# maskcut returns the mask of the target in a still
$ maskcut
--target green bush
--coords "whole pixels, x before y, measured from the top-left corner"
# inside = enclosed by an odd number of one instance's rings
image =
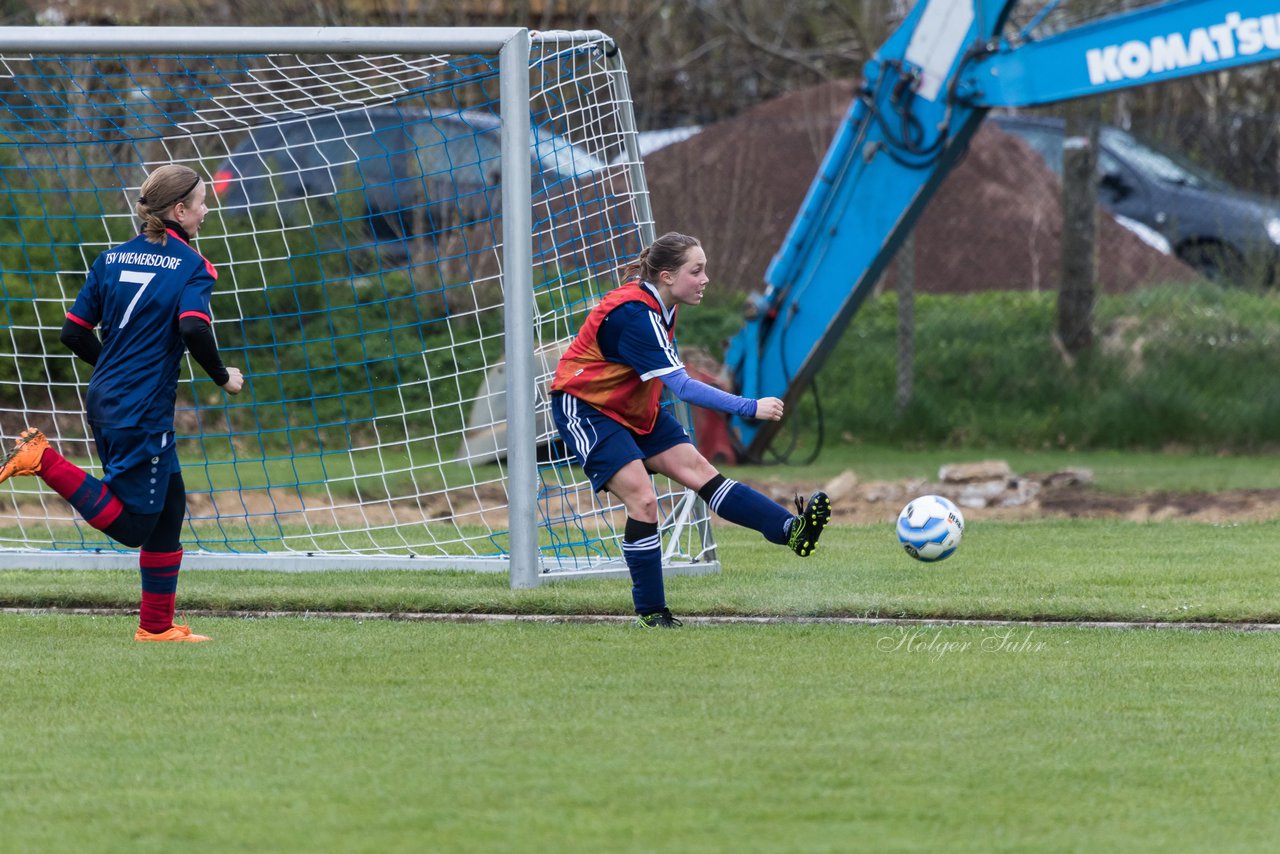
[[[475,395],[486,369],[501,360],[501,313],[494,310],[449,317],[436,287],[424,291],[407,272],[362,277],[281,284],[239,298],[241,314],[237,324],[219,326],[219,342],[228,363],[242,365],[254,388],[251,401],[233,401],[229,414],[237,430],[257,432],[267,446],[278,444],[281,435],[296,449],[340,449],[352,442],[391,441],[412,439],[409,421],[429,420],[434,432],[456,434],[464,419],[462,402]]]
[[[1000,291],[965,295],[927,295],[916,298],[914,398],[904,412],[897,413],[897,302],[892,292],[866,301],[816,377],[828,442],[846,433],[863,441],[981,446],[1161,448],[1172,445],[1231,450],[1259,450],[1280,444],[1280,295],[1180,285],[1151,288],[1127,295],[1102,297],[1095,310],[1096,343],[1092,351],[1071,362],[1055,344],[1056,294]],[[715,340],[699,334],[730,323],[731,308],[697,308],[710,315],[683,328],[682,342],[714,347]],[[800,421],[811,426],[817,414],[810,394],[799,405]]]

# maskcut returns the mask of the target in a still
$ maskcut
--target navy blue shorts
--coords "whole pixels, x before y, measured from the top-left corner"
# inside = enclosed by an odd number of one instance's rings
[[[691,443],[690,438],[677,420],[665,409],[660,410],[654,429],[649,434],[637,434],[588,404],[569,394],[558,392],[551,396],[553,419],[563,440],[585,470],[595,491],[601,491],[612,477],[630,461],[647,459],[682,443]]]
[[[104,469],[103,481],[130,512],[141,514],[159,513],[163,509],[171,475],[180,471],[173,432],[148,432],[139,428],[103,428],[94,426],[93,431],[98,454]]]

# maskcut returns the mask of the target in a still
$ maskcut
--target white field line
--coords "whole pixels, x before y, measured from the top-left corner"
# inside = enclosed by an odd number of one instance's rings
[[[678,616],[684,624],[693,626],[734,625],[834,625],[881,626],[1008,627],[1106,629],[1116,630],[1165,629],[1207,631],[1280,632],[1280,623],[1231,622],[1015,620],[986,619],[787,616]],[[472,623],[627,624],[635,621],[634,617],[621,615],[398,612],[270,611],[262,610],[179,610],[179,617],[184,619],[189,616],[246,619],[295,618],[337,620]],[[137,609],[115,608],[28,608],[0,607],[0,614],[31,615],[59,614],[93,616],[129,616],[138,614]]]

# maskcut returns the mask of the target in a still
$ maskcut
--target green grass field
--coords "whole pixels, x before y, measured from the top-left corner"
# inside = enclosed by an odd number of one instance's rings
[[[1149,620],[1236,622],[1280,622],[1280,562],[1273,545],[1280,537],[1280,522],[1224,525],[1103,521],[976,522],[971,518],[962,547],[953,558],[936,565],[916,563],[901,552],[890,526],[832,526],[817,553],[805,561],[764,542],[756,533],[726,525],[715,528],[725,571],[713,576],[669,579],[668,599],[680,614],[905,617],[950,619]],[[512,591],[501,574],[418,572],[347,572],[290,574],[187,570],[182,577],[178,605],[195,610],[260,610],[400,612],[422,611],[551,614],[624,614],[630,612],[629,584],[623,580],[554,583],[535,590]],[[137,576],[131,571],[60,572],[0,571],[0,607],[137,607]]]
[[[0,786],[0,850],[162,851],[182,846],[214,851],[620,850],[759,851],[1266,849],[1280,826],[1270,809],[1275,770],[1278,633],[1226,629],[1086,629],[1054,620],[1280,621],[1275,549],[1280,524],[971,521],[960,552],[942,565],[915,564],[899,551],[888,526],[832,528],[815,556],[803,562],[739,529],[718,527],[724,573],[669,581],[669,600],[678,614],[918,617],[937,624],[691,624],[676,632],[646,632],[621,623],[466,623],[314,618],[329,611],[626,614],[629,603],[625,581],[574,582],[511,592],[502,576],[428,572],[300,574],[188,571],[178,597],[210,644],[141,646],[131,641],[134,617],[0,614]],[[11,608],[134,607],[137,581],[133,572],[0,572],[0,603]],[[212,610],[309,610],[313,618],[230,619],[204,615]],[[947,624],[962,617],[1052,621],[1005,627]]]
[[[466,625],[285,619],[200,621],[218,640],[198,647],[142,647],[125,642],[131,619],[9,615],[1,621],[5,726],[0,736],[6,797],[0,803],[3,850],[163,851],[179,845],[209,851],[742,850],[1265,850],[1280,827],[1270,802],[1277,780],[1273,718],[1280,693],[1272,676],[1280,638],[1273,634],[1044,629],[902,628],[855,626],[716,626],[657,633],[606,625]]]

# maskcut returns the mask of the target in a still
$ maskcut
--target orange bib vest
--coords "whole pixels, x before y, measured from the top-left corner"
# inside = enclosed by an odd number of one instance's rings
[[[632,367],[606,360],[597,340],[597,333],[606,316],[614,309],[626,302],[639,301],[661,316],[662,308],[657,299],[636,280],[610,291],[590,312],[580,331],[559,361],[551,387],[553,391],[565,392],[587,403],[634,432],[643,435],[653,431],[658,416],[663,383],[657,378],[644,381]],[[674,315],[672,325],[667,332],[669,341],[674,341]]]

